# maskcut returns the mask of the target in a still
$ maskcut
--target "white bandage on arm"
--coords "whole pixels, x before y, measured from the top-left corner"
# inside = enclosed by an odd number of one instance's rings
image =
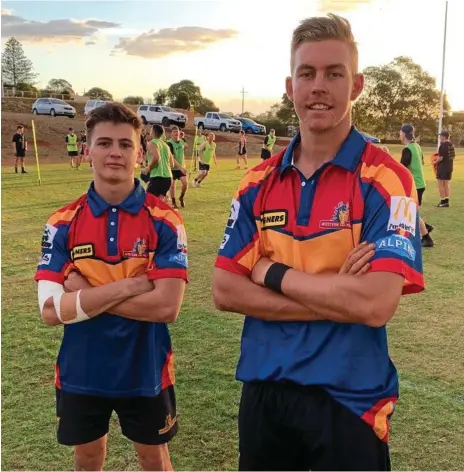
[[[39,304],[42,314],[43,312],[45,303],[51,296],[52,298],[57,318],[64,324],[71,324],[90,319],[88,315],[82,309],[80,301],[80,291],[66,294],[62,285],[55,282],[41,280],[38,284]]]

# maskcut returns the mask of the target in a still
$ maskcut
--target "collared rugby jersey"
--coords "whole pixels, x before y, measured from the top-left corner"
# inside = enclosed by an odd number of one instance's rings
[[[297,135],[286,150],[250,170],[242,180],[232,202],[230,213],[216,263],[216,267],[238,274],[249,276],[256,263],[262,256],[286,264],[297,270],[312,274],[337,274],[351,250],[359,243],[365,241],[376,244],[376,251],[371,263],[371,272],[384,271],[401,274],[404,278],[403,294],[420,292],[424,287],[416,189],[410,172],[382,150],[365,141],[354,126],[334,159],[320,167],[310,178],[306,178],[293,164],[293,152],[301,138]],[[345,324],[328,321],[296,322],[270,322],[246,316],[242,335],[241,354],[237,369],[237,379],[245,382],[256,381],[292,382],[303,385],[319,385],[328,391],[334,399],[346,406],[373,427],[379,438],[388,441],[389,420],[398,396],[398,379],[396,370],[388,355],[386,327],[375,328],[359,324]]]
[[[42,239],[42,256],[34,280],[46,280],[63,284],[67,275],[73,270],[77,270],[95,287],[126,278],[146,274],[150,280],[165,278],[180,278],[187,281],[187,245],[184,227],[180,215],[156,197],[146,193],[137,179],[134,190],[125,201],[118,205],[111,205],[98,195],[92,183],[87,193],[74,202],[55,212],[49,219],[45,227]],[[174,383],[173,357],[169,332],[166,324],[133,320],[108,313],[104,313],[89,320],[64,326],[64,333],[56,365],[55,380],[57,387],[72,393],[114,397],[153,396]]]

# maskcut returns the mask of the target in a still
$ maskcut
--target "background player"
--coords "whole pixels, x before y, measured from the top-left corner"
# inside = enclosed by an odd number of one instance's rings
[[[185,169],[185,141],[181,139],[180,132],[178,127],[173,127],[171,134],[171,139],[168,140],[168,145],[172,155],[177,164]],[[184,199],[188,186],[188,179],[185,171],[183,171],[178,168],[172,170],[172,181],[170,190],[170,194],[173,208],[177,209],[175,194],[176,181],[179,179],[182,185],[181,193],[179,200],[181,207],[185,207]]]
[[[21,165],[21,174],[27,174],[25,167],[24,161],[28,146],[26,138],[24,134],[24,128],[22,125],[18,125],[17,130],[12,139],[13,145],[13,149],[15,156],[15,173],[18,173],[18,165]]]
[[[214,162],[217,167],[216,149],[215,134],[210,132],[207,137],[207,141],[202,144],[199,149],[200,154],[199,161],[199,173],[194,180],[194,187],[199,187],[209,173],[212,162]]]
[[[245,160],[244,161],[245,167],[243,168],[247,169],[248,167],[247,152],[246,144],[247,140],[246,138],[245,131],[241,130],[240,133],[240,137],[238,146],[237,163],[237,169],[241,169],[241,159]]]

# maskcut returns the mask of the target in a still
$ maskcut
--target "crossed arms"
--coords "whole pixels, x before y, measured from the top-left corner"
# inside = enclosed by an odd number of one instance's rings
[[[92,318],[106,312],[119,316],[140,321],[170,323],[175,321],[179,313],[185,288],[185,281],[181,279],[168,278],[151,281],[145,275],[121,280],[97,287],[92,287],[86,279],[77,272],[71,272],[65,282],[64,287],[66,293],[62,294],[61,305],[61,317],[66,316],[66,312],[71,310],[75,303],[75,293],[80,290],[80,302],[82,309],[88,317]],[[53,297],[49,297],[45,302],[42,312],[42,317],[45,324],[50,325],[59,325],[61,321],[57,315]]]
[[[369,268],[368,261],[373,257],[375,245],[363,243],[354,249],[349,255],[339,273],[334,275],[312,275],[293,269],[288,270],[282,279],[281,294],[264,287],[264,278],[273,261],[262,257],[254,267],[250,278],[244,275],[235,274],[219,268],[215,268],[213,279],[213,296],[216,307],[220,310],[238,313],[269,321],[315,321],[326,320],[344,323],[358,323],[374,327],[384,326],[394,314],[399,303],[403,284],[403,277],[399,274],[384,272],[366,273]]]

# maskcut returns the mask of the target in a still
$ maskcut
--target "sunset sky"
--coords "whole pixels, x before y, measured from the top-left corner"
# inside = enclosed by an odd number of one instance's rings
[[[255,0],[223,1],[80,1],[2,1],[2,50],[7,39],[13,35],[22,42],[25,52],[39,74],[39,86],[44,87],[51,78],[63,78],[69,81],[80,95],[94,85],[109,90],[117,100],[129,95],[141,95],[146,98],[152,97],[152,92],[183,79],[190,79],[200,86],[203,95],[214,100],[223,111],[241,112],[241,87],[246,87],[245,109],[254,113],[265,111],[274,103],[278,102],[284,90],[284,81],[289,72],[289,47],[292,31],[303,18],[329,12],[340,13],[350,20],[358,43],[361,67],[384,64],[401,55],[409,56],[437,79],[440,88],[445,0],[291,0],[276,3],[276,7],[270,7],[269,1]],[[464,0],[449,0],[449,9],[445,89],[453,110],[464,110],[463,58],[462,20],[464,16]]]

